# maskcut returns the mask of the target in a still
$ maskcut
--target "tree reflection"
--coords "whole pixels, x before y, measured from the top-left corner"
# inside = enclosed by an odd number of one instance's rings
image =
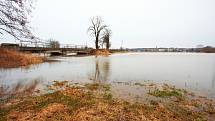
[[[96,83],[104,83],[108,81],[109,77],[110,69],[110,65],[109,58],[107,57],[95,57],[95,70],[93,75],[95,76],[90,76],[92,80]]]
[[[98,58],[96,58],[95,63],[96,61],[95,66],[96,66],[95,71],[94,79],[92,79],[96,82],[100,82],[100,75],[99,62]]]
[[[109,71],[110,73],[110,65],[109,58],[106,58],[104,62],[103,63],[103,73],[104,71],[103,75],[103,79],[106,83],[107,82],[109,78],[109,73],[110,75]]]

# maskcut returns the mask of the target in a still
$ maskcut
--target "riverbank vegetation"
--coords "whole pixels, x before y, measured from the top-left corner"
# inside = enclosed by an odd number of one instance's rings
[[[132,103],[118,98],[113,96],[111,92],[111,84],[102,84],[96,83],[83,85],[75,83],[76,84],[71,84],[67,81],[60,82],[56,81],[51,85],[46,87],[51,92],[43,95],[35,96],[18,97],[11,100],[2,101],[0,109],[0,120],[18,120],[22,121],[29,120],[53,120],[76,121],[117,121],[121,120],[126,121],[204,121],[214,119],[215,110],[214,109],[214,103],[212,100],[204,98],[188,98],[189,93],[183,90],[176,89],[166,85],[162,86],[166,89],[150,93],[156,97],[148,101],[150,103],[142,102],[134,102]],[[178,97],[184,97],[179,100],[178,101]]]
[[[94,49],[92,50],[91,50],[90,54],[93,55],[99,55],[106,56],[111,54],[112,53],[108,50],[104,49],[96,49],[98,50]]]
[[[13,50],[6,49],[2,48],[0,48],[0,68],[11,68],[24,66],[28,66],[28,65],[41,63],[45,60],[44,59],[43,57],[36,56],[31,54],[23,53]]]
[[[207,46],[202,48],[201,47],[200,52],[209,53],[215,53],[215,48],[210,46]]]

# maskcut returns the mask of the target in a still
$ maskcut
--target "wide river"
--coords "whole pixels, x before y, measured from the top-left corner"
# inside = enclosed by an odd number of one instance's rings
[[[167,83],[173,85],[180,88],[184,88],[193,91],[201,93],[203,95],[213,98],[215,98],[215,54],[197,53],[128,53],[124,54],[114,54],[108,57],[97,57],[93,56],[81,57],[56,57],[51,59],[60,60],[56,62],[48,62],[37,65],[33,65],[29,67],[25,68],[0,69],[0,87],[1,91],[17,90],[17,88],[41,88],[55,80],[64,81],[62,80],[67,80],[80,83],[87,83],[96,82],[111,83],[124,82],[126,83],[150,81],[154,83]],[[124,93],[130,93],[131,89],[127,89],[127,87],[119,87],[115,90],[121,91],[124,90],[123,94]],[[136,93],[141,93],[138,91],[132,90]]]

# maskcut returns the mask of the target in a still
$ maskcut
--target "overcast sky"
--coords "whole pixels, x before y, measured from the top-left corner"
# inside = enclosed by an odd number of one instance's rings
[[[34,28],[34,32],[40,37],[44,39],[53,38],[65,44],[87,44],[92,46],[94,45],[93,40],[87,33],[87,29],[90,24],[90,17],[97,16],[101,16],[106,24],[109,26],[113,33],[111,40],[113,49],[121,46],[121,42],[123,39],[123,46],[128,48],[137,47],[195,47],[200,44],[205,45],[210,45],[215,46],[215,0],[38,0],[36,7],[32,15],[32,27]]]

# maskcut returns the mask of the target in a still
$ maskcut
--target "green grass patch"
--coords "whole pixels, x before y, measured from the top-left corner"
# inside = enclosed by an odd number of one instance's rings
[[[159,90],[157,89],[151,93],[148,94],[150,94],[157,97],[169,97],[173,96],[178,97],[183,97],[185,95],[186,91],[187,90],[177,89],[173,88],[175,89],[165,90]]]
[[[109,84],[103,84],[102,87],[103,87],[105,91],[110,91],[111,87],[111,85]]]
[[[76,108],[81,106],[81,104],[80,100],[72,98],[73,97],[67,96],[59,92],[54,92],[56,93],[47,94],[42,96],[36,97],[36,103],[37,101],[36,105],[33,106],[34,109],[41,109],[48,106],[50,104],[55,103],[59,103],[69,106],[67,107],[71,107],[71,109],[76,109]]]
[[[100,85],[98,84],[100,83],[95,83],[91,84],[85,84],[85,87],[90,90],[98,90]]]
[[[110,91],[111,87],[111,85],[109,84],[104,84],[95,83],[91,84],[85,84],[85,87],[90,90],[96,90],[101,89],[105,91]]]
[[[103,100],[104,99],[108,101],[114,100],[113,99],[113,95],[110,93],[105,92],[103,96]]]

